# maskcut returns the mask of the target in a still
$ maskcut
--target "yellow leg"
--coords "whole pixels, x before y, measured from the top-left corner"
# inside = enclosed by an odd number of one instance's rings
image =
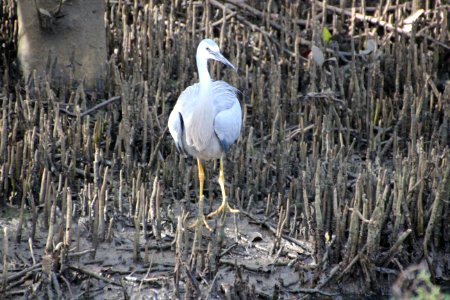
[[[202,198],[203,196],[204,178],[204,169],[201,160],[197,159],[198,170],[199,184],[199,198]]]
[[[204,173],[204,169],[202,163],[200,159],[197,159],[198,170],[199,184],[199,199],[198,210],[199,210],[197,219],[193,224],[189,226],[190,228],[199,226],[203,223],[208,230],[213,231],[207,223],[205,217],[203,213],[203,197],[204,177],[205,177]]]
[[[220,213],[220,212],[224,212],[227,211],[231,213],[238,213],[239,211],[238,209],[234,209],[229,206],[225,190],[224,170],[223,165],[223,160],[224,159],[220,158],[220,170],[219,177],[218,181],[221,188],[222,194],[223,199],[221,205],[214,211],[208,215],[208,219],[209,218]]]

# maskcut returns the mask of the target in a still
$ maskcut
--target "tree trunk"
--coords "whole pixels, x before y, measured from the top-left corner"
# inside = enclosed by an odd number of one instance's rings
[[[103,85],[105,65],[107,59],[106,50],[106,41],[104,19],[104,1],[74,0],[69,0],[62,2],[62,0],[18,0],[18,7],[19,35],[18,42],[18,56],[23,74],[26,80],[35,69],[38,80],[46,77],[54,83],[59,84],[79,84],[82,80],[88,89],[101,89]]]

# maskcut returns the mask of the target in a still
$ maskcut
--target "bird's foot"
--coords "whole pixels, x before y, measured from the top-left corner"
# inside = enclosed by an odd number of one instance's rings
[[[238,209],[234,209],[230,207],[226,198],[225,197],[221,205],[214,211],[207,215],[209,216],[206,217],[210,218],[216,215],[217,215],[222,212],[239,213],[239,211]]]
[[[191,229],[201,225],[204,224],[206,228],[210,231],[212,231],[211,227],[210,227],[206,221],[206,219],[203,213],[201,213],[194,222],[190,225],[187,227]]]

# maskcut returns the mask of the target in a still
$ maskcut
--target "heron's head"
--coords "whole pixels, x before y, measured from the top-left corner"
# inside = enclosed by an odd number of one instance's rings
[[[212,59],[221,62],[235,70],[237,70],[236,69],[233,64],[226,59],[221,53],[219,48],[216,42],[211,39],[205,39],[200,42],[200,43],[197,49],[197,57],[199,57],[209,60],[207,59]]]

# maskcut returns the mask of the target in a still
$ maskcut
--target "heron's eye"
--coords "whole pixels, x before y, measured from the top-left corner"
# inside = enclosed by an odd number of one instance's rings
[[[210,52],[211,51],[209,47],[207,47],[206,50]]]

